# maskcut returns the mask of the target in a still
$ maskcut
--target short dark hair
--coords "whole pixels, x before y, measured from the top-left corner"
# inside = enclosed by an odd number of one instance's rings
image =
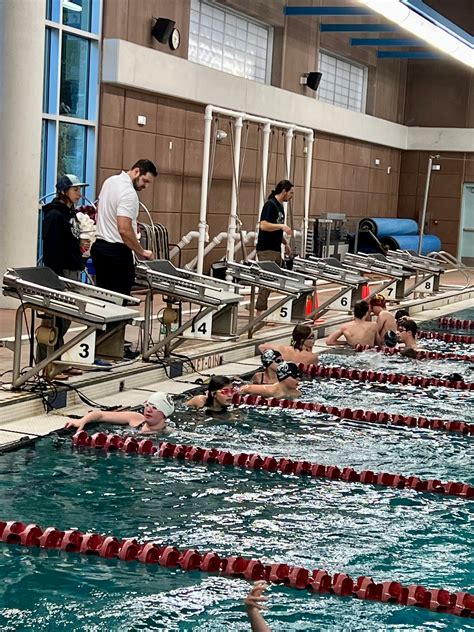
[[[411,332],[414,337],[417,335],[418,328],[416,323],[414,320],[407,318],[403,318],[399,324],[399,327],[403,327],[406,331]]]
[[[140,171],[140,175],[144,175],[147,173],[151,173],[155,178],[158,174],[156,167],[152,161],[148,159],[140,159],[134,163],[134,164],[131,168],[131,170],[138,168]]]
[[[292,182],[288,180],[281,180],[272,191],[269,197],[269,199],[270,199],[283,192],[284,191],[290,191],[294,186]]]
[[[356,318],[361,319],[368,313],[369,309],[369,304],[366,300],[362,300],[355,303],[353,311]]]
[[[409,317],[409,312],[405,309],[399,309],[395,314],[395,320],[397,321],[404,317]]]

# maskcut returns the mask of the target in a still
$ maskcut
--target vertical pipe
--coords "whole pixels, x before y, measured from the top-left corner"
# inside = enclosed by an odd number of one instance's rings
[[[260,186],[259,199],[259,210],[263,207],[266,197],[267,185],[268,170],[269,154],[269,145],[271,130],[271,123],[265,123],[263,128],[262,137],[262,174]]]
[[[232,188],[230,212],[228,228],[227,255],[227,261],[234,262],[234,255],[236,224],[239,190],[240,162],[241,138],[243,122],[243,116],[238,116],[234,122],[234,132],[233,163],[232,167],[233,169]]]
[[[213,107],[209,105],[205,108],[204,123],[203,163],[201,187],[200,214],[198,228],[199,234],[198,243],[197,266],[197,274],[203,274],[204,251],[207,229],[207,222],[206,218],[207,214],[208,190],[209,172],[210,145],[211,141],[212,117]]]
[[[304,210],[303,231],[301,243],[302,250],[301,254],[302,258],[306,256],[306,252],[307,238],[309,227],[310,200],[312,169],[312,162],[313,146],[314,138],[312,132],[307,135],[306,155],[305,174],[304,201]]]
[[[420,223],[420,230],[418,250],[418,254],[420,255],[422,250],[422,243],[425,229],[425,225],[427,209],[431,176],[432,169],[433,163],[433,159],[437,156],[430,156],[428,162],[428,168],[426,182],[424,197],[422,212]]]
[[[285,179],[290,180],[291,172],[291,158],[293,139],[293,128],[291,127],[286,130],[285,147]],[[285,217],[285,223],[288,224],[288,217],[287,219],[288,212],[287,210],[288,202],[283,202]]]

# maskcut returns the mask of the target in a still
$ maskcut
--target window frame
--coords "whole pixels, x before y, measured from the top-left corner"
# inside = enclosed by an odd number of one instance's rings
[[[270,85],[271,83],[273,56],[273,49],[274,31],[273,26],[269,24],[228,7],[219,3],[215,0],[195,0],[200,5],[206,5],[219,10],[225,13],[244,20],[266,30],[268,35],[267,39],[266,54],[266,60],[265,77],[263,82],[255,79],[249,79],[245,77],[231,73],[225,70],[217,69],[202,62],[189,59],[189,51],[188,54],[188,61],[199,64],[230,75],[258,83],[262,85]],[[189,19],[191,24],[192,0],[190,6]],[[191,38],[191,28],[189,28],[189,38]]]
[[[367,103],[368,81],[369,67],[361,63],[345,57],[341,55],[322,48],[318,52],[318,67],[321,71],[321,55],[325,55],[338,61],[348,64],[357,68],[361,69],[363,73],[362,90],[361,109],[358,110],[325,100],[319,97],[319,89],[315,96],[315,97],[323,103],[355,112],[366,114]]]

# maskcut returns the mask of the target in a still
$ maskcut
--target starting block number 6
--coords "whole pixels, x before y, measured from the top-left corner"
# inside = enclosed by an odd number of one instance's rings
[[[351,311],[352,290],[349,290],[332,302],[329,307],[330,309],[342,311]]]

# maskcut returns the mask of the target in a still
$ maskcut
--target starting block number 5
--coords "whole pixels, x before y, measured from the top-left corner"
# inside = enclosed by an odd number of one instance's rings
[[[61,355],[61,361],[66,362],[85,364],[93,364],[95,359],[96,332],[94,330],[85,338],[70,349]]]
[[[292,300],[291,300],[282,305],[280,308],[269,315],[266,320],[277,322],[291,322],[292,310]]]
[[[200,319],[195,319],[189,328],[185,330],[184,335],[185,337],[192,338],[206,339],[210,340],[212,336],[212,314],[210,311],[207,315]]]

